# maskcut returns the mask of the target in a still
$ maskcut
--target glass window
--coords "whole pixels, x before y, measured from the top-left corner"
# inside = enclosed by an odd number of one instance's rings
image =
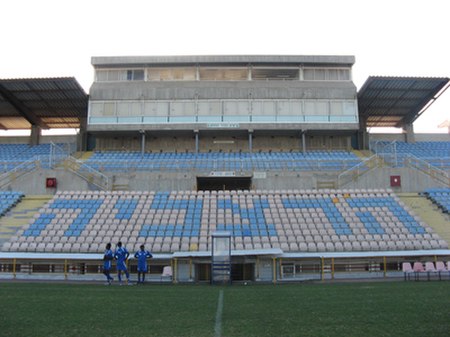
[[[100,82],[107,81],[108,75],[108,71],[106,70],[97,70],[96,73],[96,81]]]
[[[140,81],[144,80],[144,70],[142,69],[137,69],[133,70],[127,70],[127,80],[130,81]]]
[[[196,69],[193,67],[186,68],[182,67],[176,68],[148,68],[147,73],[147,77],[149,81],[168,81],[175,80],[179,81],[182,80],[192,81],[196,80]]]
[[[252,68],[252,79],[255,80],[292,80],[299,79],[299,68]]]
[[[247,80],[247,74],[248,72],[246,68],[200,68],[199,70],[200,80],[205,80],[226,81]]]

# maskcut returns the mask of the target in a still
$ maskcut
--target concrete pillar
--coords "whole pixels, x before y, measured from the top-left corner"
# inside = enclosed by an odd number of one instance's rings
[[[145,151],[145,145],[146,137],[145,132],[144,130],[140,130],[141,138],[141,157],[144,157]]]
[[[199,132],[198,130],[194,130],[195,136],[195,153],[198,154],[199,152]]]
[[[30,145],[35,146],[33,145],[37,145],[40,143],[41,129],[40,127],[36,125],[32,125],[31,129],[30,140]]]
[[[252,153],[253,145],[252,143],[253,139],[253,130],[248,130],[248,140],[249,152]]]
[[[80,117],[80,127],[78,136],[77,141],[77,149],[80,151],[87,151],[87,137],[88,139],[87,130],[87,119],[86,117],[82,117],[81,119]]]
[[[306,153],[306,130],[303,130],[301,133],[301,144],[302,152],[305,153]]]
[[[368,150],[369,148],[369,135],[367,131],[367,117],[363,116],[359,116],[359,123],[360,125],[358,133],[358,149],[361,150]]]
[[[415,138],[414,133],[413,124],[407,124],[403,126],[403,132],[405,136],[405,142],[408,143],[413,143],[415,142]]]

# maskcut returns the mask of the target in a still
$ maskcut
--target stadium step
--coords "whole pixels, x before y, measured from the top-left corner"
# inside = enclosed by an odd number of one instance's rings
[[[357,156],[362,159],[365,159],[372,156],[374,154],[371,151],[367,150],[353,150],[353,153]]]
[[[403,194],[398,194],[401,200],[417,215],[426,223],[433,228],[436,233],[450,245],[450,222],[449,215],[444,214],[438,207],[425,197],[421,196],[416,193],[401,193]]]
[[[129,185],[127,184],[113,184],[112,187],[112,191],[128,191],[129,189]]]
[[[78,159],[84,161],[88,160],[93,154],[93,152],[91,151],[87,151],[83,152],[79,152],[79,156],[74,156]]]
[[[34,195],[23,197],[21,201],[14,207],[4,216],[0,218],[0,248],[3,243],[10,239],[17,231],[25,225],[28,224],[33,217],[46,203],[52,199],[52,195]]]

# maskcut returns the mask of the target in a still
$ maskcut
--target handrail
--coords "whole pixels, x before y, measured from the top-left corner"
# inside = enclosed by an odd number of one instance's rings
[[[0,188],[5,186],[9,184],[13,181],[20,177],[32,172],[33,171],[38,167],[40,166],[40,161],[34,158],[29,160],[28,160],[16,166],[10,170],[0,175]]]
[[[189,169],[204,171],[219,170],[225,171],[234,170],[240,171],[255,170],[306,171],[322,170],[339,171],[354,166],[355,162],[360,162],[360,158],[350,159],[326,159],[324,160],[304,159],[269,161],[250,159],[223,160],[221,159],[183,159],[179,160],[169,159],[147,160],[143,161],[139,160],[117,161],[111,160],[89,160],[87,164],[100,168],[105,168],[105,172],[109,166],[116,165],[118,170],[125,171],[156,171],[160,170],[179,171]]]
[[[91,183],[104,190],[109,190],[109,178],[101,172],[93,168],[82,161],[75,158],[69,155],[65,160],[65,168],[69,170],[85,180],[90,183]]]
[[[405,162],[408,166],[416,169],[428,175],[435,180],[446,185],[446,186],[450,187],[450,178],[449,174],[445,171],[432,165],[428,162],[410,154],[406,156]]]
[[[340,188],[347,184],[353,180],[355,180],[364,174],[379,166],[381,159],[376,153],[370,157],[365,159],[361,162],[349,169],[343,172],[338,175],[338,187]]]

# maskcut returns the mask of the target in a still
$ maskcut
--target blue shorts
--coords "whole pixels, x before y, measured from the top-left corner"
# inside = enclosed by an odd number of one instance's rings
[[[120,271],[127,271],[127,268],[125,262],[117,262],[117,270]]]

